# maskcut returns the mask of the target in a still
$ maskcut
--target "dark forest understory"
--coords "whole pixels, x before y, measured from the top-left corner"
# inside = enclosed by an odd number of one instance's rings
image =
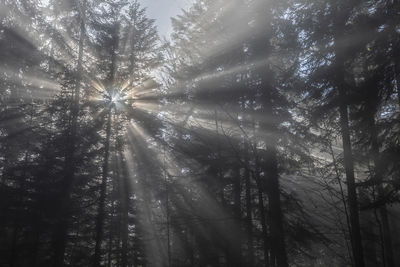
[[[298,266],[345,267],[400,266],[400,58],[400,0],[195,0],[190,8],[171,19],[172,33],[162,39],[154,19],[148,17],[146,7],[138,0],[0,0],[0,267],[279,267]]]

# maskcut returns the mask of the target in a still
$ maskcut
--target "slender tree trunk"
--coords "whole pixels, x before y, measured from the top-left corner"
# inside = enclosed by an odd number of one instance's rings
[[[113,200],[111,203],[111,217],[109,229],[108,233],[107,252],[107,267],[111,267],[112,257],[112,247],[114,231],[114,227],[116,226],[115,219],[113,218],[115,215],[115,205]],[[112,192],[111,194],[113,194]]]
[[[277,144],[278,126],[275,120],[279,120],[275,114],[274,109],[273,95],[274,87],[270,82],[274,76],[270,66],[268,66],[260,72],[261,81],[263,93],[263,97],[264,111],[268,120],[268,121],[262,124],[262,129],[270,135],[265,141],[266,143],[266,156],[264,164],[264,170],[266,174],[267,188],[268,188],[267,192],[269,203],[269,213],[271,248],[271,253],[270,262],[271,266],[284,267],[288,266],[285,241],[285,236],[283,226],[283,215],[281,207],[279,178],[277,154]]]
[[[395,266],[394,261],[393,249],[392,242],[392,236],[391,238],[392,233],[390,229],[389,221],[386,204],[384,206],[379,208],[379,211],[382,222],[382,229],[384,245],[386,266],[389,267],[393,267]]]
[[[26,168],[24,168],[24,169],[19,186],[18,208],[15,215],[13,226],[13,233],[10,257],[10,267],[14,267],[15,265],[15,261],[18,254],[17,248],[18,244],[18,235],[21,227],[20,224],[20,207],[23,207],[23,202],[25,191]],[[26,167],[28,163],[28,152],[25,152],[24,163]],[[26,147],[29,147],[29,141],[26,142]],[[32,123],[32,115],[31,118],[30,122]]]
[[[257,166],[256,165],[257,171],[256,169],[255,179],[257,187],[258,206],[258,210],[260,215],[260,221],[262,229],[263,244],[264,252],[264,266],[266,267],[270,267],[270,250],[268,230],[267,225],[264,202],[262,185],[261,180],[259,174],[259,170]]]
[[[65,176],[63,177],[61,197],[59,212],[58,217],[58,222],[54,233],[53,240],[54,253],[53,258],[53,267],[59,267],[63,265],[66,246],[69,220],[70,206],[70,198],[75,176],[75,149],[76,144],[75,142],[77,130],[77,125],[79,109],[79,105],[80,87],[82,70],[83,50],[85,35],[85,23],[86,1],[84,3],[82,10],[80,28],[80,34],[78,58],[77,68],[76,75],[77,73],[72,111],[72,118],[68,149],[65,160]]]
[[[340,115],[340,120],[342,139],[343,145],[344,161],[346,177],[348,196],[348,204],[350,216],[351,230],[351,235],[353,255],[356,267],[365,267],[364,261],[360,226],[359,217],[359,213],[357,195],[355,181],[353,161],[348,118],[348,113],[346,101],[346,96],[344,88],[340,87],[339,91],[341,102],[339,107]]]
[[[396,83],[396,91],[397,95],[398,107],[400,110],[400,53],[396,51],[398,50],[396,49],[395,48],[394,57],[394,61],[395,59],[394,66],[394,74]]]
[[[252,211],[252,203],[251,188],[251,184],[249,166],[247,166],[244,173],[245,183],[246,205],[246,219],[247,241],[248,250],[247,259],[247,266],[251,267],[254,266],[254,255],[253,236],[253,232]],[[246,155],[248,154],[246,147],[245,150]],[[246,160],[246,164],[248,164],[248,160]]]
[[[239,229],[239,233],[235,236],[238,236],[234,239],[233,250],[233,255],[232,255],[235,262],[234,266],[242,267],[242,246],[241,248],[242,240],[242,235],[241,202],[241,178],[239,164],[236,170],[236,174],[234,178],[233,190],[234,192],[234,214],[235,218],[233,226],[234,226],[234,230],[237,226]]]
[[[15,262],[17,253],[17,244],[19,228],[19,223],[18,223],[14,221],[14,227],[12,237],[11,249],[9,265],[10,267],[14,267],[15,266]]]
[[[368,116],[369,116],[369,126],[371,138],[371,152],[374,164],[374,179],[377,185],[378,199],[383,198],[385,194],[384,189],[382,184],[383,180],[383,176],[382,163],[380,157],[378,138],[378,135],[374,116],[375,114],[371,112]],[[381,218],[381,222],[382,228],[384,251],[385,259],[383,259],[388,267],[394,266],[394,261],[392,241],[386,204],[383,204],[379,209],[379,213]]]
[[[34,242],[34,248],[31,254],[30,261],[31,267],[36,267],[37,265],[38,252],[39,248],[39,243],[40,235],[39,233],[35,233]]]
[[[119,251],[120,243],[120,227],[121,217],[120,208],[116,207],[115,202],[115,196],[121,196],[120,185],[120,169],[118,165],[118,159],[115,152],[113,157],[109,161],[112,162],[113,174],[111,178],[109,189],[110,193],[110,204],[111,202],[109,221],[107,247],[107,267],[111,267],[113,263],[112,260],[113,255],[113,251],[116,251],[116,255]],[[120,266],[118,263],[120,257],[116,256],[117,260],[116,266]],[[114,114],[114,122],[116,120]],[[115,236],[117,240],[114,241]]]
[[[225,199],[223,175],[222,171],[220,167],[219,162],[217,162],[215,166],[216,172],[216,177],[219,183],[218,190],[217,194],[218,194],[220,199],[221,205],[222,206],[224,210],[226,210],[227,204]],[[232,262],[231,251],[229,241],[227,238],[223,237],[223,250],[226,261],[228,265],[233,263]],[[219,126],[218,112],[216,108],[215,107],[214,111],[215,131],[218,139],[220,135],[219,132],[220,124]],[[221,161],[222,160],[221,153],[221,148],[218,142],[216,146],[217,157],[217,161]],[[215,265],[219,266],[220,262],[219,260],[219,256],[216,256],[215,259]],[[217,254],[218,255],[218,251]]]
[[[111,107],[108,113],[108,117],[106,131],[106,137],[103,167],[102,176],[102,181],[100,191],[100,197],[99,201],[98,212],[96,222],[96,229],[95,250],[92,267],[99,267],[101,260],[101,247],[103,239],[104,224],[105,218],[105,208],[106,194],[108,173],[109,162],[108,164],[109,156],[110,141],[111,131],[111,123],[112,119],[111,114]]]
[[[101,248],[103,240],[104,230],[104,223],[106,215],[105,212],[105,205],[107,190],[107,183],[109,163],[110,138],[111,136],[112,110],[115,106],[114,107],[114,103],[110,103],[109,109],[107,117],[108,117],[106,129],[106,135],[105,150],[103,166],[102,175],[102,179],[100,191],[100,195],[97,218],[96,219],[96,228],[95,249],[92,267],[100,267],[101,257]],[[114,30],[112,34],[111,61],[110,74],[108,78],[110,87],[108,90],[111,90],[115,78],[118,42],[119,27],[120,25],[118,23],[114,25]],[[112,95],[115,92],[108,91],[108,94]]]
[[[343,202],[344,212],[346,220],[346,225],[350,235],[351,235],[351,226],[350,221],[349,214],[346,201],[345,193],[343,189],[340,172],[339,173],[339,169],[335,156],[332,146],[332,144],[329,140],[329,150],[332,158],[332,162],[334,167],[337,182],[338,182],[341,201]],[[348,235],[346,234],[344,226],[343,227],[343,234],[345,241],[348,254],[350,261],[353,262],[353,257],[348,240],[349,240]],[[340,220],[340,224],[342,224],[341,222]]]
[[[390,33],[391,42],[391,46],[394,48],[396,47],[396,41],[398,37],[397,26],[396,20],[393,18],[397,18],[397,14],[399,9],[400,9],[400,1],[398,0],[392,0],[390,4],[390,1],[386,2],[388,3],[387,10],[388,14],[387,14],[389,18],[392,18],[389,23]],[[394,78],[395,80],[397,97],[399,108],[400,110],[400,54],[399,49],[390,49],[392,50],[392,56],[394,68]]]
[[[128,219],[129,215],[129,201],[130,189],[129,191],[130,186],[128,178],[125,172],[123,172],[122,183],[122,187],[120,191],[121,193],[122,216],[122,234],[121,232],[122,237],[121,260],[121,267],[127,267],[128,265],[128,251],[129,229],[129,223]],[[122,154],[120,154],[120,159],[122,159]]]
[[[169,195],[169,186],[168,175],[166,167],[165,145],[164,144],[163,151],[163,171],[165,187],[166,198],[165,201],[166,209],[166,213],[167,241],[167,259],[168,267],[171,267],[171,259],[172,261],[171,254],[171,245],[170,220],[170,214]]]
[[[72,245],[70,257],[71,259],[70,265],[71,267],[75,267],[76,263],[76,252],[80,249],[78,245],[79,245],[80,237],[80,225],[79,221],[77,222],[75,233],[76,233],[75,238],[75,240]]]
[[[274,100],[277,91],[273,82],[276,80],[273,68],[268,62],[265,65],[256,69],[256,73],[260,80],[260,84],[259,89],[262,94],[260,99],[263,106],[263,111],[265,115],[265,121],[261,123],[261,130],[270,135],[264,141],[266,145],[266,158],[262,164],[263,171],[265,172],[267,185],[267,192],[269,203],[269,223],[270,227],[269,231],[270,235],[270,258],[269,262],[271,266],[288,267],[283,224],[283,217],[280,198],[280,190],[277,155],[277,140],[279,121],[276,111],[277,99]],[[260,33],[254,37],[252,48],[257,61],[260,58],[269,58],[274,51],[271,41],[274,35],[274,31],[272,23],[272,19],[275,15],[273,13],[273,7],[278,1],[265,2],[261,1],[255,4],[256,20],[254,24],[263,29],[263,33]]]
[[[268,184],[268,196],[270,212],[270,220],[271,244],[272,242],[271,250],[273,255],[275,256],[276,266],[280,267],[284,267],[288,266],[287,259],[284,236],[283,223],[283,216],[281,208],[280,195],[280,190],[278,169],[277,162],[277,154],[275,146],[269,147],[267,152],[269,155],[266,162],[267,166]]]
[[[339,105],[341,135],[343,144],[344,164],[347,185],[348,201],[351,229],[351,241],[355,267],[365,267],[360,226],[357,194],[354,171],[354,166],[351,143],[350,134],[348,113],[347,94],[346,92],[347,88],[345,80],[345,66],[346,52],[343,42],[347,37],[345,34],[345,24],[351,13],[353,3],[349,2],[351,6],[341,5],[332,6],[332,14],[334,22],[333,27],[333,35],[335,43],[334,51],[335,53],[335,62],[336,66],[335,71],[335,76],[333,80],[333,84],[338,92],[340,104]]]

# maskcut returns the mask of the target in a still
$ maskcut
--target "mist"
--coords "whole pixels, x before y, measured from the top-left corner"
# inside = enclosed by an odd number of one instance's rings
[[[399,209],[400,171],[400,5],[399,1],[241,0],[148,1],[130,0],[0,0],[0,267],[199,267],[378,266],[391,267],[400,266]]]

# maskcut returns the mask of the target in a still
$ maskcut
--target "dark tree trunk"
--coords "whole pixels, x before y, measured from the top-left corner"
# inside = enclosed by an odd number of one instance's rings
[[[29,265],[31,267],[36,267],[37,265],[38,252],[39,248],[40,234],[39,226],[36,226],[35,228],[35,232],[33,235],[33,246],[32,250],[30,254]]]
[[[110,104],[107,118],[108,117],[106,129],[106,136],[104,158],[102,174],[102,179],[100,191],[100,195],[97,218],[96,219],[96,228],[95,249],[92,267],[99,267],[100,265],[102,255],[101,254],[101,248],[103,240],[104,230],[104,223],[106,215],[105,212],[105,205],[107,190],[107,183],[109,163],[110,138],[111,136],[112,110],[115,106],[114,102]],[[119,32],[119,26],[118,22],[114,27],[112,34],[111,60],[110,73],[108,79],[110,88],[106,89],[111,90],[114,82],[116,69],[117,59],[117,52]],[[115,92],[108,91],[108,94],[112,95]]]
[[[18,208],[15,215],[13,226],[12,243],[11,247],[10,260],[10,264],[9,262],[10,267],[14,267],[15,266],[15,262],[18,254],[17,248],[18,244],[18,235],[21,228],[20,223],[20,219],[21,215],[20,213],[20,209]],[[24,205],[24,196],[26,192],[25,191],[26,168],[25,166],[21,180],[19,186],[18,206],[21,207]],[[25,153],[24,161],[24,165],[27,166],[28,162],[28,152]],[[29,147],[29,141],[27,141],[26,146]]]
[[[164,145],[163,152],[163,171],[165,186],[165,196],[166,214],[166,218],[167,242],[167,261],[168,267],[171,267],[172,256],[171,255],[171,235],[170,210],[170,206],[169,201],[170,203],[169,197],[170,199],[169,192],[169,184],[168,177],[167,168],[165,160],[166,160],[165,150],[165,146]]]
[[[380,158],[378,138],[378,134],[375,121],[375,112],[369,112],[368,116],[370,133],[371,137],[371,151],[372,157],[374,164],[374,174],[373,178],[377,185],[378,198],[380,199],[384,198],[385,192],[382,184],[383,180],[383,168],[382,163]],[[379,208],[379,212],[381,219],[383,245],[384,249],[384,256],[385,266],[389,267],[394,266],[393,248],[390,228],[387,210],[386,204],[384,204]],[[374,110],[372,107],[370,109]],[[371,100],[374,101],[375,99]]]
[[[258,77],[260,82],[259,89],[263,111],[265,115],[265,121],[261,123],[260,129],[269,136],[263,140],[266,145],[266,158],[260,162],[261,168],[265,173],[265,179],[267,187],[267,193],[269,204],[269,219],[270,250],[269,265],[272,266],[284,267],[288,266],[285,243],[285,236],[283,226],[283,217],[280,199],[280,191],[278,167],[277,154],[276,148],[279,123],[280,123],[279,106],[281,101],[279,97],[280,93],[276,88],[274,82],[276,80],[275,73],[269,62],[264,65],[256,69],[255,73]],[[254,52],[254,56],[257,60],[261,58],[265,59],[270,57],[274,50],[274,46],[270,43],[275,33],[272,21],[274,16],[273,11],[275,1],[268,3],[261,1],[254,6],[256,14],[255,24],[263,30],[253,38],[252,45]],[[260,180],[257,185],[262,191],[262,185]],[[257,172],[256,175],[261,176]]]
[[[359,217],[359,213],[357,195],[355,182],[353,161],[348,118],[348,113],[346,101],[346,95],[343,88],[339,88],[339,92],[341,100],[342,100],[339,108],[340,112],[340,120],[342,139],[343,143],[344,163],[346,177],[348,196],[348,202],[350,217],[351,231],[351,235],[353,255],[356,267],[365,267],[364,261],[360,226]]]
[[[344,48],[343,40],[347,40],[345,33],[345,24],[348,17],[351,13],[353,3],[349,1],[349,6],[339,5],[335,6],[332,11],[333,21],[333,35],[335,43],[334,49],[335,57],[335,75],[333,80],[333,84],[338,92],[340,104],[339,105],[341,135],[343,144],[344,164],[347,185],[348,197],[348,203],[351,227],[350,231],[353,256],[355,267],[365,267],[363,252],[359,216],[359,212],[357,194],[354,171],[354,166],[351,143],[349,125],[347,97],[347,88],[345,80],[346,54],[347,52]]]
[[[271,251],[275,258],[272,262],[276,261],[276,266],[280,267],[284,267],[288,266],[284,235],[283,224],[283,216],[281,207],[280,196],[280,190],[278,169],[277,162],[277,153],[275,147],[270,147],[267,152],[269,155],[267,158],[267,163],[268,189],[268,195],[270,214],[270,222],[271,244]]]
[[[263,190],[261,180],[259,174],[259,170],[256,170],[255,178],[257,187],[258,207],[258,208],[262,230],[263,243],[264,253],[264,265],[265,267],[269,267],[270,265],[270,248],[268,231],[266,217],[264,201],[263,196]]]
[[[227,241],[228,257],[227,262],[228,266],[237,267],[242,267],[242,231],[241,208],[241,180],[239,164],[235,169],[235,172],[232,183],[233,190],[232,194],[233,202],[233,207],[232,211],[233,219],[229,221],[228,225],[225,227],[229,228],[229,232],[236,234],[228,237],[227,236]]]
[[[117,227],[117,223],[116,223],[114,218],[115,214],[115,205],[113,200],[111,203],[111,212],[110,210],[111,215],[111,219],[109,225],[108,237],[107,248],[107,267],[111,267],[112,258],[113,246],[113,237],[115,236],[115,232],[119,232],[117,230],[113,230]],[[114,187],[113,187],[111,195],[113,195],[116,193],[112,192],[115,190]]]
[[[102,175],[102,179],[100,191],[100,197],[99,201],[98,212],[96,222],[96,232],[95,247],[95,251],[93,259],[93,267],[99,267],[101,259],[101,247],[103,239],[103,232],[105,217],[105,207],[107,184],[108,172],[109,162],[108,164],[109,156],[110,141],[111,131],[111,123],[112,119],[111,114],[111,107],[108,114],[106,133],[105,150]]]
[[[250,172],[247,165],[245,169],[244,176],[245,180],[246,208],[246,220],[247,242],[248,252],[247,257],[247,266],[251,267],[254,266],[254,256],[253,235],[253,231],[252,210],[252,204],[251,187]],[[246,150],[245,153],[249,153]]]
[[[17,242],[18,238],[19,226],[17,222],[14,222],[14,227],[12,237],[11,248],[9,264],[10,267],[14,267],[15,266],[17,251]]]
[[[266,148],[263,170],[265,171],[267,188],[268,188],[267,192],[269,203],[269,210],[270,240],[271,244],[270,249],[270,265],[273,266],[284,267],[288,266],[285,242],[285,236],[283,226],[283,215],[281,207],[280,194],[279,174],[278,170],[277,149],[278,123],[279,119],[275,113],[273,97],[275,88],[270,83],[274,76],[270,66],[262,69],[259,74],[261,79],[261,83],[263,92],[263,97],[264,111],[268,120],[267,122],[263,123],[262,128],[270,136],[265,140]]]
[[[397,13],[400,8],[400,1],[396,0],[394,0],[390,3],[388,0],[387,12],[388,10],[388,17],[392,18],[389,23],[390,32],[391,44],[392,47],[396,47],[396,40],[398,35],[397,28],[397,20],[393,18],[397,18]],[[396,87],[397,98],[399,107],[400,109],[400,54],[399,49],[391,49],[392,53],[393,62],[394,70],[394,76]]]
[[[241,246],[242,242],[242,232],[241,205],[241,180],[240,169],[241,168],[237,167],[236,172],[234,179],[233,190],[234,188],[234,216],[235,218],[234,223],[235,221],[234,228],[238,227],[239,231],[234,240],[233,249],[233,257],[235,264],[234,266],[238,266],[238,267],[242,266],[242,250]]]
[[[121,252],[121,267],[127,267],[128,265],[128,251],[129,229],[129,223],[128,219],[129,213],[129,199],[130,189],[129,191],[130,186],[129,182],[128,177],[124,171],[124,174],[122,178],[122,187],[120,191],[121,193],[121,203],[122,219],[121,226],[122,230],[121,233],[122,237],[121,239],[122,243]],[[120,158],[121,160],[122,158],[122,153]]]
[[[64,261],[64,257],[67,241],[67,236],[69,223],[70,203],[70,195],[72,191],[75,175],[76,164],[75,159],[75,141],[77,132],[77,128],[79,109],[80,87],[82,71],[83,49],[85,34],[85,23],[86,1],[84,1],[84,5],[81,16],[79,48],[78,60],[76,73],[77,77],[75,86],[74,99],[74,103],[72,109],[72,114],[71,127],[68,145],[68,148],[65,159],[65,175],[62,182],[61,188],[62,190],[60,198],[60,204],[58,218],[58,222],[55,228],[53,239],[54,254],[53,257],[53,267],[58,267],[63,266]]]

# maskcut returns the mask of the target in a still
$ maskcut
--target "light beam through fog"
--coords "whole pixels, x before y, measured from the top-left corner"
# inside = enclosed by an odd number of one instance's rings
[[[400,88],[399,19],[400,5],[395,1],[368,1],[364,2],[301,0],[288,1],[240,0],[223,1],[199,0],[190,1],[88,0],[61,1],[57,0],[0,0],[0,266],[18,267],[107,266],[201,267],[206,266],[246,267],[329,266],[398,266],[400,259],[395,253],[400,243],[398,235],[400,154],[399,144]]]

